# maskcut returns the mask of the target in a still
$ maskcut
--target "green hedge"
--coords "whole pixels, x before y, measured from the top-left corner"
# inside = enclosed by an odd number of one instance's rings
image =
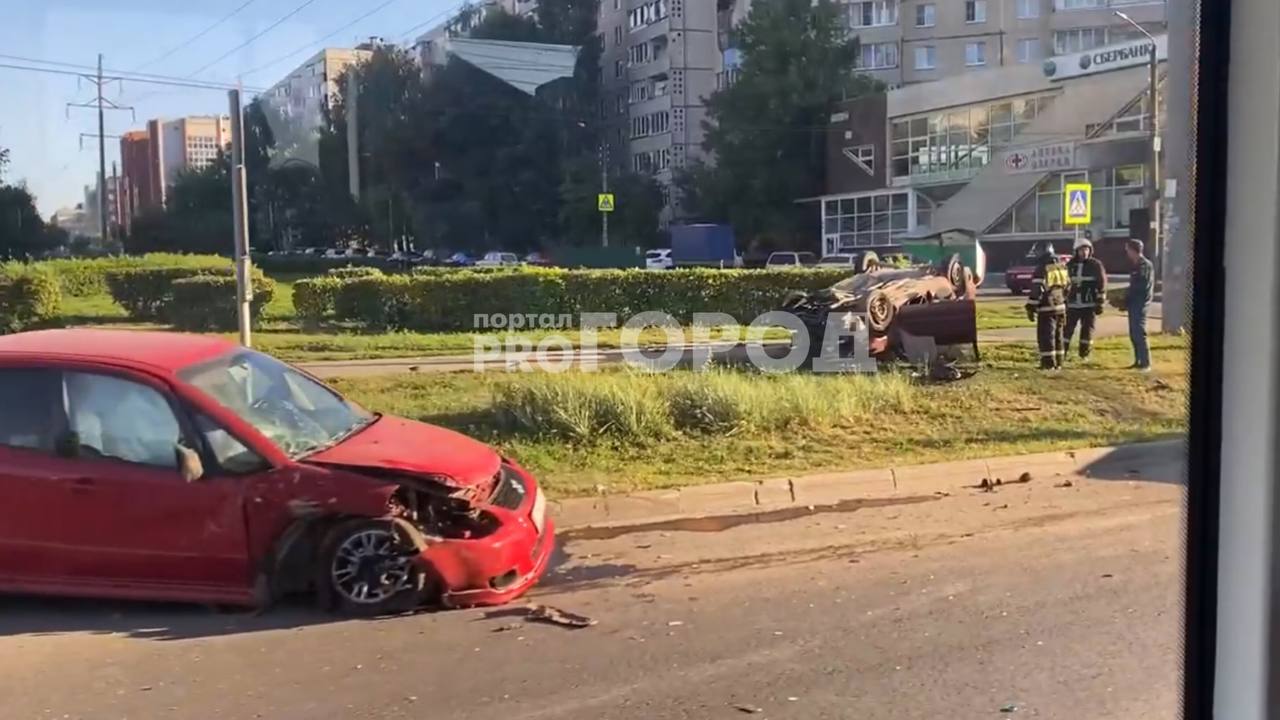
[[[55,274],[46,268],[36,265],[25,265],[11,264],[0,267],[0,332],[16,332],[32,328],[53,320],[58,316],[62,297],[62,290]]]
[[[333,269],[351,266],[368,267],[387,270],[394,269],[396,264],[384,256],[371,258],[358,256],[352,257],[328,258],[318,255],[276,255],[254,254],[251,259],[255,267],[262,268],[265,272],[273,274],[318,274],[325,273]]]
[[[54,259],[40,262],[39,266],[53,272],[59,281],[63,295],[80,297],[109,293],[107,276],[114,272],[152,267],[212,270],[231,267],[230,258],[213,255],[191,255],[168,253],[154,253],[137,256],[118,256],[95,258]]]
[[[173,325],[179,329],[190,331],[235,330],[237,326],[236,279],[232,276],[218,275],[199,275],[174,280],[171,284],[172,304],[166,313]],[[255,325],[272,299],[275,289],[275,282],[258,274],[253,278],[252,321]]]
[[[347,266],[328,270],[326,274],[331,277],[342,279],[349,279],[367,277],[375,277],[384,275],[382,270],[376,267],[364,266]]]
[[[407,329],[425,331],[466,331],[475,329],[475,315],[573,315],[587,312],[616,313],[620,323],[643,311],[665,312],[687,324],[695,313],[722,312],[746,323],[765,312],[777,309],[789,292],[823,289],[848,276],[848,270],[677,270],[673,271],[528,269],[517,272],[489,273],[463,272],[364,277],[345,280],[325,277],[295,283],[295,306],[306,323],[318,323],[331,312],[336,320],[361,324],[371,329]]]

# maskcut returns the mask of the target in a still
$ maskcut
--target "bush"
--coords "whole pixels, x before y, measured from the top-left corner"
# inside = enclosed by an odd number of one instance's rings
[[[172,305],[164,312],[176,328],[189,331],[233,330],[237,328],[237,312],[236,279],[231,276],[206,274],[172,280],[171,287]],[[275,289],[275,282],[259,273],[253,277],[253,297],[251,303],[252,322],[256,324],[266,306],[272,299]]]
[[[333,269],[349,266],[355,266],[385,269],[393,269],[394,263],[384,256],[371,258],[358,256],[352,257],[328,258],[318,255],[275,255],[255,254],[251,257],[254,265],[271,274],[321,274]]]
[[[766,311],[777,309],[788,293],[825,288],[849,275],[845,270],[681,270],[662,272],[635,270],[566,270],[537,268],[491,272],[435,270],[407,275],[369,275],[341,280],[334,302],[334,311],[338,320],[361,323],[371,328],[396,328],[426,331],[474,331],[476,315],[573,315],[588,312],[616,313],[620,323],[642,311],[666,312],[684,324],[690,322],[694,313],[726,313],[741,322],[749,322]],[[328,285],[318,285],[316,291],[333,292]],[[328,306],[317,301],[315,308]]]
[[[233,277],[233,271],[230,267],[214,269],[203,269],[187,267],[140,267],[107,272],[107,284],[112,297],[133,320],[169,320],[165,313],[173,304],[172,286],[175,281],[202,275]]]
[[[35,266],[7,265],[0,269],[0,332],[10,333],[25,330],[50,321],[58,316],[62,295],[62,291],[56,275],[45,267]]]
[[[336,297],[344,282],[338,277],[326,276],[301,280],[294,283],[292,300],[298,320],[307,328],[317,328],[323,321],[335,312]]]
[[[58,279],[63,295],[81,297],[109,293],[107,276],[113,272],[150,267],[183,268],[198,270],[213,270],[231,268],[230,258],[212,255],[189,255],[169,253],[154,253],[137,256],[117,256],[94,258],[55,259],[42,261],[39,265],[53,272]]]

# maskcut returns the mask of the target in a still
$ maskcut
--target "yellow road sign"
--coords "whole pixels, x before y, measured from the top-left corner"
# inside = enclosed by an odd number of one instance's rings
[[[598,194],[598,211],[609,213],[614,212],[616,206],[615,203],[615,196],[611,193]]]
[[[1091,183],[1067,183],[1064,188],[1064,225],[1072,226],[1081,225],[1088,225],[1092,223],[1091,190]]]

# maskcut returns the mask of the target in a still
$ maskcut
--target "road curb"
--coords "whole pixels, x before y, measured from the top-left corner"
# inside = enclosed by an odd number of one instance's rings
[[[831,505],[853,500],[946,494],[977,488],[983,480],[1007,482],[1018,480],[1023,473],[1029,473],[1032,483],[1057,483],[1068,478],[1140,479],[1156,468],[1173,469],[1183,463],[1185,449],[1181,439],[1123,445],[863,470],[779,477],[622,494],[554,500],[549,504],[559,527],[564,530],[642,525],[689,518],[766,512],[794,507]]]

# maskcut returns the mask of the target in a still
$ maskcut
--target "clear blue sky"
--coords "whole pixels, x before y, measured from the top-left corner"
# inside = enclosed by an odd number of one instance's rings
[[[0,54],[92,66],[103,52],[107,69],[132,70],[184,77],[242,43],[303,4],[307,0],[255,0],[225,23],[159,62],[147,64],[202,31],[246,2],[242,0],[204,0],[196,3],[167,0],[0,0],[5,18],[0,25]],[[58,208],[83,202],[83,187],[93,181],[97,165],[96,141],[87,138],[81,151],[77,135],[96,132],[96,111],[65,108],[67,102],[85,102],[94,97],[92,85],[71,77],[0,68],[0,146],[11,149],[11,164],[4,179],[10,182],[25,181],[46,217]],[[320,39],[387,1],[383,0],[312,0],[310,4],[277,28],[198,75],[199,80],[235,81],[239,75],[301,48],[305,49],[242,80],[247,87],[267,87],[280,79],[322,46],[349,47],[374,35],[393,41],[410,40],[426,27],[406,37],[407,31],[461,4],[458,0],[394,0],[386,7],[320,44]],[[107,135],[143,127],[148,118],[227,112],[226,91],[164,87],[127,81],[110,86],[107,96],[121,105],[136,105],[136,122],[125,112],[107,112]],[[119,160],[119,141],[108,141],[107,164]],[[31,64],[0,57],[0,63]]]

